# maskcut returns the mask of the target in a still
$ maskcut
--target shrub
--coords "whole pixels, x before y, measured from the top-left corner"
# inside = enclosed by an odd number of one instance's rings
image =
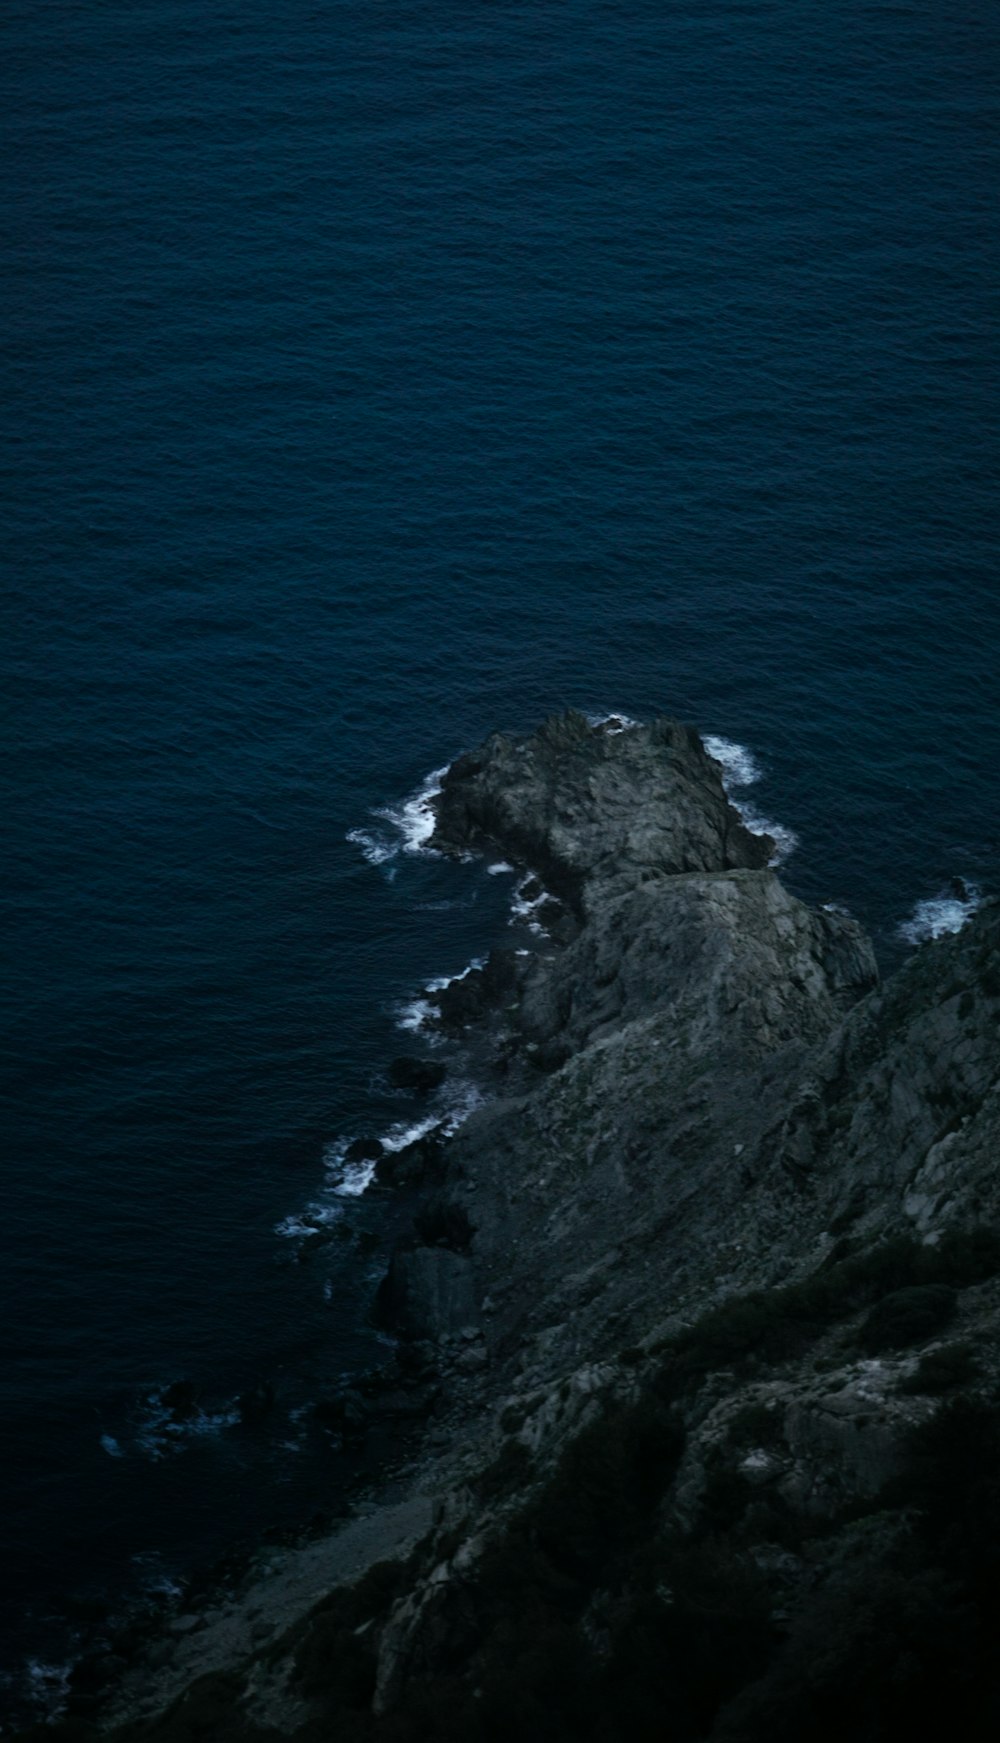
[[[354,1586],[337,1588],[325,1598],[304,1624],[294,1660],[296,1677],[309,1698],[321,1697],[339,1707],[358,1709],[368,1706],[373,1692],[375,1668],[371,1639],[357,1631],[367,1622],[387,1614],[406,1579],[407,1563],[386,1561],[373,1564]]]
[[[531,1469],[531,1455],[527,1447],[510,1434],[503,1442],[495,1459],[482,1473],[478,1480],[477,1491],[482,1501],[491,1501],[525,1485]]]
[[[540,1543],[556,1565],[579,1578],[593,1573],[636,1534],[646,1516],[659,1500],[673,1476],[683,1448],[684,1434],[680,1421],[656,1398],[645,1398],[630,1409],[610,1412],[588,1427],[569,1445],[535,1509],[534,1523]]]
[[[728,1299],[667,1343],[661,1369],[654,1383],[661,1398],[672,1401],[707,1374],[724,1366],[740,1367],[752,1362],[779,1363],[801,1353],[831,1326],[890,1295],[912,1290],[938,1289],[938,1295],[924,1296],[927,1329],[917,1329],[915,1303],[912,1334],[876,1347],[898,1347],[931,1335],[946,1322],[954,1308],[954,1290],[980,1283],[1000,1271],[1000,1233],[991,1227],[948,1230],[936,1246],[924,1246],[909,1236],[901,1236],[824,1265],[800,1281],[777,1289],[755,1291]],[[901,1311],[899,1326],[903,1330],[907,1315]],[[870,1335],[879,1337],[877,1325]]]
[[[900,1382],[899,1389],[901,1393],[938,1395],[961,1388],[974,1380],[979,1369],[971,1345],[966,1342],[956,1342],[928,1352],[922,1356],[915,1372]]]
[[[927,1340],[943,1328],[954,1315],[957,1299],[954,1289],[944,1284],[931,1284],[906,1288],[890,1293],[875,1306],[862,1326],[859,1336],[862,1347],[870,1354],[901,1348]]]
[[[764,1401],[756,1401],[743,1407],[735,1413],[730,1423],[729,1436],[732,1443],[736,1448],[766,1447],[778,1444],[783,1441],[783,1411],[778,1405],[770,1409]]]

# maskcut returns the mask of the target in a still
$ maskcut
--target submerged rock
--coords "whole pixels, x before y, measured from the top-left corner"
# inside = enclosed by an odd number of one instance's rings
[[[238,1396],[237,1405],[241,1423],[245,1426],[254,1426],[267,1419],[274,1411],[276,1400],[275,1386],[270,1381],[260,1381]]]
[[[182,1424],[190,1421],[200,1412],[200,1402],[197,1390],[193,1382],[186,1380],[179,1380],[167,1386],[160,1395],[159,1401],[161,1406],[168,1414],[173,1423]]]

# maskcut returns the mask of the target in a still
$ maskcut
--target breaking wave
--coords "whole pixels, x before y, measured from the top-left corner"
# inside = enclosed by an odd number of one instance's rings
[[[746,788],[756,784],[762,777],[763,770],[751,750],[746,746],[721,736],[705,735],[703,741],[707,753],[722,768],[722,783],[726,793],[747,829],[755,835],[769,835],[776,845],[770,863],[775,866],[784,863],[798,845],[798,837],[791,829],[764,816],[753,803],[743,796]]]
[[[899,936],[913,946],[959,932],[981,905],[982,893],[977,885],[957,878],[953,884],[942,890],[936,895],[917,902],[909,918],[901,923],[898,929]]]
[[[374,866],[390,865],[402,854],[433,853],[430,842],[435,826],[434,802],[441,792],[448,764],[430,773],[413,794],[398,805],[377,808],[371,815],[377,820],[374,826],[357,827],[347,832],[347,839],[359,847],[366,860]]]
[[[344,1216],[345,1201],[362,1196],[373,1182],[381,1156],[395,1154],[435,1132],[443,1138],[451,1137],[486,1098],[477,1085],[470,1080],[449,1079],[440,1093],[440,1100],[434,1110],[413,1120],[396,1122],[383,1131],[369,1147],[375,1154],[351,1155],[358,1140],[357,1135],[342,1135],[328,1145],[323,1155],[324,1185],[320,1196],[301,1210],[282,1219],[275,1227],[275,1234],[304,1244],[324,1235]]]

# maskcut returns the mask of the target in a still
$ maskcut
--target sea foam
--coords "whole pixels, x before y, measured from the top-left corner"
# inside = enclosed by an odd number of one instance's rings
[[[548,936],[545,928],[538,917],[540,911],[545,904],[553,900],[550,892],[541,885],[535,873],[529,871],[520,879],[513,892],[511,900],[510,921],[512,925],[525,925],[530,932],[539,937]],[[533,883],[538,885],[538,893],[532,897],[523,893]]]
[[[950,888],[939,891],[937,895],[917,902],[909,918],[899,925],[898,934],[908,943],[916,945],[959,932],[981,905],[983,895],[977,885],[963,881],[958,888]]]
[[[395,1007],[395,1019],[397,1027],[409,1033],[421,1033],[433,1045],[442,1039],[435,1033],[434,1024],[438,1014],[437,1006],[429,996],[444,990],[449,986],[466,978],[472,972],[483,968],[486,958],[476,956],[460,971],[453,975],[436,977],[427,981],[419,994]]]
[[[613,712],[601,715],[587,712],[586,718],[590,726],[595,728],[604,727],[608,735],[615,735],[636,728],[640,723],[632,718],[620,712]]]
[[[762,770],[752,751],[742,744],[717,735],[706,735],[702,741],[709,755],[722,768],[722,783],[726,793],[747,829],[754,835],[769,835],[776,845],[770,863],[775,866],[783,863],[798,846],[798,838],[791,829],[764,816],[744,795],[745,789],[757,783],[762,778]]]
[[[344,1201],[361,1197],[376,1177],[377,1158],[347,1159],[356,1135],[348,1134],[339,1137],[326,1146],[323,1154],[324,1184],[322,1196],[275,1224],[275,1234],[303,1244],[322,1236],[344,1216]],[[449,1078],[437,1099],[434,1109],[416,1119],[396,1122],[377,1136],[383,1154],[396,1154],[435,1131],[445,1138],[452,1136],[486,1098],[472,1080]]]
[[[413,793],[398,805],[377,808],[371,814],[377,821],[374,826],[357,827],[347,832],[347,839],[359,847],[367,861],[374,866],[391,865],[402,854],[422,854],[435,852],[429,845],[435,826],[434,800],[440,795],[448,764],[430,773]]]

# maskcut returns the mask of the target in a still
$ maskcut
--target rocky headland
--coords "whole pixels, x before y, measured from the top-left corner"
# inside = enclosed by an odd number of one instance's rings
[[[397,1243],[376,1310],[400,1342],[380,1386],[329,1401],[345,1431],[363,1435],[370,1410],[393,1410],[420,1432],[406,1463],[339,1528],[260,1555],[248,1575],[184,1607],[126,1662],[82,1670],[61,1733],[68,1738],[396,1743],[507,1739],[769,1742],[991,1735],[999,1714],[995,1653],[1000,1572],[1000,903],[988,901],[961,933],[921,948],[882,986],[869,940],[849,916],[796,901],[771,865],[773,842],[746,829],[697,733],[670,720],[629,727],[567,713],[522,740],[497,735],[450,767],[435,802],[434,848],[445,854],[490,853],[534,879],[535,948],[502,950],[437,994],[433,1023],[476,1037],[492,1094],[457,1132],[431,1131],[406,1152],[373,1157],[382,1184],[413,1195],[413,1230]],[[404,1061],[395,1069],[418,1090],[435,1081]]]

